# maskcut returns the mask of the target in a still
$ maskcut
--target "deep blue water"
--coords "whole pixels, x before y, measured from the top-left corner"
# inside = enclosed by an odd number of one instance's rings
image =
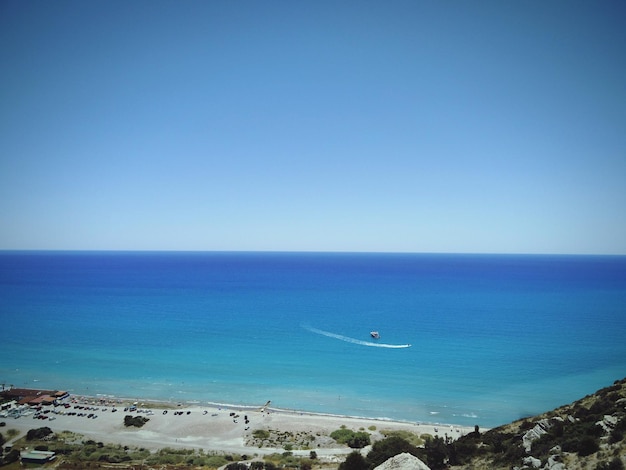
[[[380,254],[248,253],[0,252],[0,382],[17,386],[66,389],[79,394],[101,394],[182,401],[196,400],[236,404],[262,404],[269,400],[278,407],[343,414],[491,427],[568,403],[626,376],[626,257],[574,256]],[[373,341],[368,332],[378,329],[382,338]]]

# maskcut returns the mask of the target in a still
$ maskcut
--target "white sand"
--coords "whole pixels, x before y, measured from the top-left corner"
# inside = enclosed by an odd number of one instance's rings
[[[13,428],[25,433],[31,429],[46,426],[56,432],[69,431],[83,435],[85,440],[157,449],[167,447],[200,448],[204,450],[252,455],[284,452],[285,449],[276,444],[265,443],[260,448],[258,443],[250,442],[253,431],[261,429],[294,433],[305,433],[314,438],[308,450],[293,449],[294,454],[308,455],[312,449],[320,456],[348,454],[352,449],[335,443],[328,435],[343,426],[355,431],[364,430],[372,434],[373,441],[382,438],[381,430],[406,430],[419,435],[426,434],[457,438],[473,430],[473,428],[447,425],[423,424],[296,412],[269,408],[264,411],[260,408],[226,407],[193,405],[168,408],[165,414],[161,404],[139,404],[139,411],[125,412],[124,407],[131,404],[117,403],[114,407],[118,410],[113,413],[111,404],[90,404],[87,399],[78,404],[73,401],[70,408],[47,407],[60,413],[84,413],[85,417],[63,414],[47,413],[52,419],[39,420],[27,415],[17,419],[5,418],[6,430]],[[150,419],[142,428],[124,427],[125,415],[142,416]],[[76,409],[83,404],[96,409]],[[88,413],[96,414],[97,418],[87,418]],[[245,422],[245,415],[250,422]]]

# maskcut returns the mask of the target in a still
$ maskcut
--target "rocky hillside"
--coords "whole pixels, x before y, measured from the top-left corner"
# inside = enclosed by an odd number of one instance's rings
[[[624,436],[626,429],[626,379],[621,379],[612,385],[573,403],[536,417],[523,419],[507,425],[496,428],[484,433],[472,433],[454,442],[446,443],[442,461],[431,457],[427,461],[432,469],[449,467],[460,469],[519,469],[574,470],[615,470],[624,469],[626,465],[626,442]]]

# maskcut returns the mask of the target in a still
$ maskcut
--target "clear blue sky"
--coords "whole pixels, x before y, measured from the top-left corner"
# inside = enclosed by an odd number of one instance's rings
[[[626,254],[626,4],[622,1],[445,1],[21,1],[0,1],[0,249],[105,249],[579,253]]]

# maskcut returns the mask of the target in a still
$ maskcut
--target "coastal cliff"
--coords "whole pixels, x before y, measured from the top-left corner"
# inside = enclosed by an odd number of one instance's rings
[[[613,384],[579,400],[538,416],[525,418],[481,433],[477,425],[474,431],[454,440],[447,435],[443,438],[438,436],[427,438],[421,447],[408,446],[408,442],[377,442],[364,458],[355,458],[354,454],[340,466],[340,470],[366,470],[374,467],[378,470],[426,468],[430,470],[503,470],[624,470],[626,461],[626,378]]]
[[[447,445],[445,457],[434,465],[430,461],[432,469],[450,467],[457,469],[493,469],[594,470],[617,470],[625,468],[626,460],[626,379],[622,379],[607,387],[572,403],[535,417],[522,419],[483,433],[471,433]]]

